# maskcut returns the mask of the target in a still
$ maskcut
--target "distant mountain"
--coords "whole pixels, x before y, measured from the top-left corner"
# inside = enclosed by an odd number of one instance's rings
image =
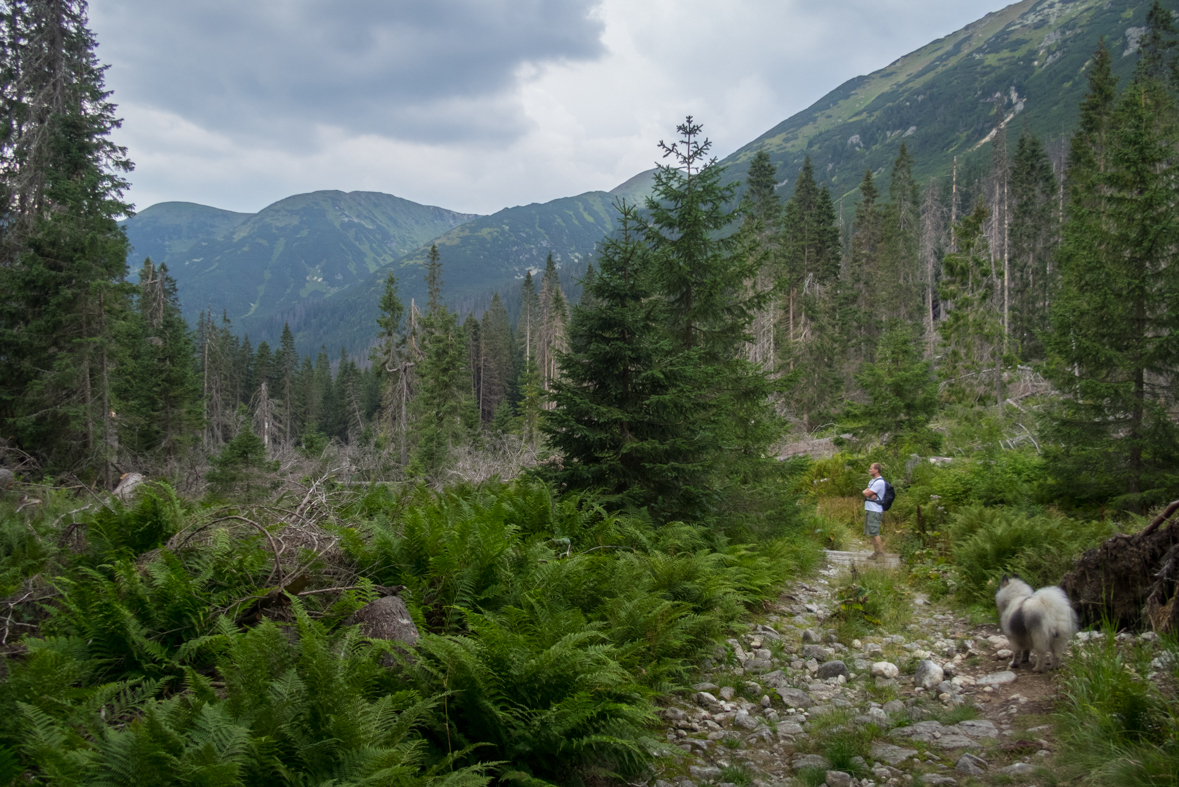
[[[990,156],[989,145],[999,102],[1012,144],[1024,127],[1044,139],[1067,137],[1075,126],[1079,102],[1087,90],[1086,65],[1103,36],[1112,52],[1116,74],[1124,79],[1132,72],[1150,0],[1022,0],[899,59],[880,71],[850,80],[802,112],[792,116],[725,158],[729,178],[743,178],[755,153],[764,148],[778,168],[781,192],[788,196],[806,155],[811,157],[817,177],[831,185],[833,197],[854,196],[866,168],[884,177],[878,184],[887,189],[888,172],[903,141],[914,158],[917,178],[947,174],[956,155],[963,166]]]
[[[165,202],[150,206],[122,224],[132,241],[132,248],[127,258],[133,275],[145,257],[150,257],[158,263],[170,260],[180,260],[195,243],[219,238],[255,214],[237,213],[188,202]]]
[[[647,170],[612,190],[508,209],[481,218],[422,206],[384,194],[323,192],[288,198],[251,217],[179,202],[153,206],[126,222],[134,246],[133,271],[146,253],[161,255],[178,280],[187,315],[208,305],[227,309],[236,326],[257,339],[276,339],[286,321],[296,330],[302,352],[342,346],[361,352],[375,333],[376,304],[388,271],[395,272],[403,301],[424,296],[423,265],[429,242],[436,241],[442,258],[447,299],[461,308],[482,306],[493,291],[515,292],[526,270],[539,270],[550,251],[566,279],[583,271],[598,241],[615,227],[614,200],[621,198],[641,206],[651,191],[653,170]],[[1022,0],[930,44],[876,72],[846,82],[806,110],[792,116],[722,160],[728,181],[743,179],[754,153],[764,148],[778,167],[779,193],[786,199],[805,157],[810,155],[817,175],[850,210],[865,169],[874,171],[879,189],[888,189],[888,173],[903,141],[914,157],[917,179],[946,175],[957,155],[964,174],[988,162],[997,103],[1012,140],[1025,128],[1045,139],[1064,140],[1075,126],[1078,103],[1088,87],[1084,69],[1102,36],[1114,53],[1115,74],[1124,79],[1131,73],[1150,0]]]
[[[562,270],[582,272],[593,254],[597,243],[614,228],[617,215],[614,206],[615,195],[605,192],[590,192],[578,196],[506,209],[489,216],[476,217],[437,238],[447,301],[479,306],[495,290],[518,288],[527,271],[542,272],[549,252]],[[411,299],[424,299],[424,265],[429,248],[429,243],[375,272],[365,282],[331,298],[278,311],[260,329],[259,336],[270,337],[288,321],[304,350],[343,346],[359,351],[376,332],[377,303],[389,270],[397,277],[400,298],[408,305]]]
[[[325,298],[368,279],[371,273],[476,216],[418,204],[385,193],[324,191],[287,197],[256,214],[240,214],[184,203],[164,203],[149,208],[124,222],[133,250],[130,262],[133,271],[147,254],[167,264],[178,285],[185,314],[191,318],[210,305],[216,313],[224,310],[239,329],[252,330],[274,313],[309,301]]]

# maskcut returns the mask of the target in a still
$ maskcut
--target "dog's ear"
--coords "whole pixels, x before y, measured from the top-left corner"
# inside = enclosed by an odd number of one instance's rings
[[[1008,576],[1005,572],[1001,579],[1000,584],[1001,586],[1007,583],[1008,581]]]
[[[1021,580],[1022,582],[1022,578],[1016,573],[1012,575],[1012,579],[1017,580]]]

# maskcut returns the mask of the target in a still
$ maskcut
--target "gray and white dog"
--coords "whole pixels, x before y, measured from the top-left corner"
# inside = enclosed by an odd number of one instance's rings
[[[1036,653],[1035,672],[1044,672],[1047,668],[1050,653],[1053,668],[1060,666],[1062,653],[1078,629],[1077,617],[1065,593],[1057,586],[1045,587],[1035,591],[1017,575],[1010,577],[1004,575],[995,596],[1002,631],[1009,640],[1013,655],[1009,668],[1014,669],[1023,661],[1028,661],[1030,650]]]

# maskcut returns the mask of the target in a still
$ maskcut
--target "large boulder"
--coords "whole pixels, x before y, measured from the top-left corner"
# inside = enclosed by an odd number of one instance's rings
[[[6,491],[14,485],[15,481],[15,476],[13,472],[6,468],[0,468],[0,492]]]

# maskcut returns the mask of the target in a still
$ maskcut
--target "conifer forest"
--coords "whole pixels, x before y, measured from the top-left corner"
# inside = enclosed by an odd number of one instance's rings
[[[888,172],[868,170],[850,196],[835,193],[809,158],[787,187],[764,149],[741,182],[726,179],[701,120],[691,116],[651,148],[661,160],[649,199],[616,203],[618,220],[572,288],[554,261],[465,314],[447,296],[447,247],[387,275],[365,354],[329,347],[301,356],[289,326],[276,346],[251,342],[225,314],[206,310],[190,325],[168,266],[142,258],[129,270],[125,196],[134,154],[111,141],[120,121],[82,0],[5,0],[0,25],[3,131],[0,154],[0,785],[646,785],[667,744],[658,728],[661,697],[694,684],[697,665],[831,548],[849,547],[858,538],[868,463],[880,461],[898,494],[887,535],[922,588],[993,616],[993,581],[1009,570],[1054,585],[1083,551],[1142,530],[1179,492],[1179,37],[1171,12],[1154,3],[1131,79],[1117,79],[1107,44],[1093,50],[1076,128],[1056,138],[1038,138],[996,105],[993,134],[978,154],[925,181],[902,137]],[[1165,716],[1125,739],[1161,762],[1148,784],[1178,784],[1179,724]],[[1176,576],[1170,575],[1154,630],[1179,634]],[[425,282],[425,302],[402,296],[411,277]]]

